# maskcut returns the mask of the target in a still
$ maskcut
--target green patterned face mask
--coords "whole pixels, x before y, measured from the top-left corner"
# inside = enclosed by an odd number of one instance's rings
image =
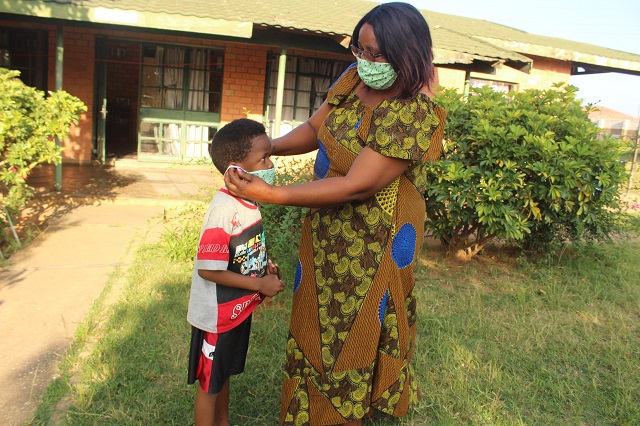
[[[356,57],[358,65],[357,68],[359,75],[364,84],[376,90],[385,90],[392,86],[397,77],[397,74],[390,63],[374,62],[369,61]]]

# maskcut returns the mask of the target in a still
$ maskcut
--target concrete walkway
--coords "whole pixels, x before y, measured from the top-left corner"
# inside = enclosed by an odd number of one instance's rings
[[[161,166],[139,163],[119,164],[111,168],[63,165],[62,192],[53,191],[54,168],[42,168],[29,179],[38,190],[37,201],[28,213],[31,218],[47,219],[47,228],[34,242],[11,258],[0,272],[0,391],[0,425],[19,425],[31,418],[47,386],[55,376],[65,352],[73,341],[77,326],[86,316],[91,306],[104,289],[114,271],[126,271],[138,246],[156,239],[160,229],[153,227],[154,219],[161,218],[166,209],[186,204],[206,185],[219,188],[221,179],[211,166]],[[115,284],[107,297],[115,301],[119,287]]]

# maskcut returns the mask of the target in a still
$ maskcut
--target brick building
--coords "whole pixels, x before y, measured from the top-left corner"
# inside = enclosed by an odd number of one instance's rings
[[[24,82],[43,90],[62,89],[80,98],[89,108],[64,144],[63,161],[83,164],[126,155],[144,161],[190,162],[207,155],[207,144],[218,127],[233,119],[246,116],[264,122],[272,136],[282,134],[304,121],[321,105],[329,85],[354,60],[348,48],[353,27],[376,3],[360,0],[337,3],[329,0],[204,1],[92,0],[16,0],[0,2],[0,66],[18,69]],[[581,43],[534,35],[493,23],[422,10],[431,28],[439,85],[466,90],[471,86],[490,85],[504,91],[549,87],[554,82],[568,82],[570,74],[614,71],[640,75],[640,56]]]

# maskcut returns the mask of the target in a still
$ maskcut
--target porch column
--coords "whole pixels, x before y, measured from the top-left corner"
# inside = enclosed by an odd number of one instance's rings
[[[280,131],[282,118],[282,114],[284,93],[285,80],[286,66],[286,47],[282,47],[279,58],[278,74],[277,79],[276,97],[275,114],[274,128],[273,137],[280,137]]]
[[[465,81],[464,86],[463,95],[466,99],[469,95],[471,86],[471,72],[472,71],[468,70],[465,73]]]
[[[56,57],[55,80],[55,90],[58,91],[63,89],[63,60],[64,56],[63,29],[62,25],[58,25],[56,33]],[[55,172],[55,189],[59,191],[62,189],[62,161],[60,164],[56,165]],[[63,146],[60,140],[56,135],[55,141],[58,146]]]

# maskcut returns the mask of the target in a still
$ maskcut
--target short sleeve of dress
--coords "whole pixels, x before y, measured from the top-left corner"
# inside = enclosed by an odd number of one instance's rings
[[[360,80],[357,71],[357,62],[350,65],[332,85],[327,93],[327,99],[329,104],[333,105],[337,105],[350,94],[354,87]]]
[[[385,105],[381,105],[374,111],[366,141],[367,146],[385,156],[413,161],[422,160],[429,160],[438,158],[442,152],[442,142],[446,113],[425,95],[419,94],[410,100],[394,100]]]

